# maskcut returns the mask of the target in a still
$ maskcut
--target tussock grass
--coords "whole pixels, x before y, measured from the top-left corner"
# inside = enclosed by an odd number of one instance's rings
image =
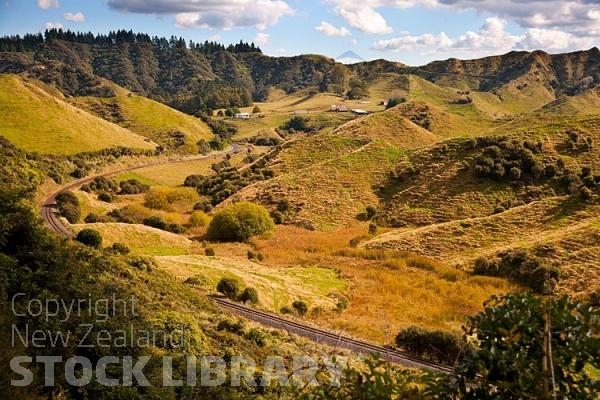
[[[302,265],[306,266],[321,265],[337,270],[342,278],[351,282],[344,294],[350,301],[347,310],[341,313],[326,313],[316,320],[335,329],[383,343],[390,343],[398,330],[412,324],[435,328],[458,330],[463,323],[465,317],[480,310],[484,301],[492,294],[506,292],[511,289],[507,282],[498,278],[475,277],[432,259],[404,252],[376,249],[351,248],[348,241],[364,232],[365,227],[359,223],[351,227],[330,232],[308,231],[288,226],[277,226],[274,239],[254,239],[252,243],[256,249],[265,255],[265,264],[272,266]]]

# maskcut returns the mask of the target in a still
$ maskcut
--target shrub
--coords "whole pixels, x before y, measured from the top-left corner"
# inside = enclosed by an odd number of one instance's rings
[[[537,293],[544,294],[551,294],[560,277],[560,270],[553,266],[547,264],[540,258],[526,251],[520,250],[510,250],[498,253],[495,259],[478,258],[475,262],[473,269],[473,274],[499,277],[503,277],[527,287]]]
[[[81,216],[80,208],[76,205],[71,203],[65,203],[59,206],[59,211],[67,220],[70,223],[74,224],[78,222]]]
[[[287,306],[283,306],[282,308],[281,306],[280,313],[283,314],[293,314],[293,310]]]
[[[87,246],[99,249],[102,244],[102,238],[101,234],[96,230],[87,228],[82,230],[76,235],[75,240]]]
[[[208,227],[207,236],[210,240],[235,241],[244,241],[255,235],[259,235],[267,233],[273,230],[274,224],[266,209],[259,205],[247,202],[240,202],[225,207],[217,212],[214,216]]]
[[[207,247],[205,250],[205,255],[209,257],[214,257],[216,253],[215,252],[214,248],[210,247]]]
[[[130,250],[128,246],[122,243],[116,242],[106,249],[107,252],[114,254],[118,254],[125,255],[130,253]]]
[[[412,355],[419,357],[426,357],[441,363],[452,365],[456,362],[466,345],[463,339],[459,336],[446,331],[436,330],[426,330],[412,325],[411,327],[401,330],[397,335],[395,340],[398,347]]]
[[[91,213],[84,218],[84,222],[87,223],[95,223],[99,221],[99,217],[97,214]]]
[[[365,212],[367,219],[373,219],[377,214],[377,209],[375,206],[371,205],[370,205],[366,207],[366,211]]]
[[[239,298],[240,301],[246,303],[257,304],[259,301],[259,297],[258,292],[255,288],[249,287],[245,288]]]
[[[144,202],[144,206],[153,209],[170,210],[172,204],[179,202],[196,202],[198,198],[198,194],[193,188],[187,187],[172,188],[160,187],[153,187],[145,193]]]
[[[169,208],[169,203],[166,191],[153,188],[145,194],[144,201],[144,206],[148,208],[159,210],[165,210]]]
[[[151,216],[143,220],[143,224],[151,227],[163,230],[166,230],[167,226],[167,223],[159,216]]]
[[[582,199],[586,201],[591,199],[593,196],[593,192],[589,188],[584,186],[580,188],[580,195]]]
[[[285,199],[279,201],[277,207],[277,211],[284,213],[290,210],[290,204],[289,200]]]
[[[197,286],[201,284],[201,282],[200,278],[193,276],[195,277],[189,277],[184,280],[184,284],[187,284],[193,286]]]
[[[113,199],[111,194],[108,192],[100,192],[98,196],[98,200],[109,203],[111,203]]]
[[[174,223],[170,223],[166,226],[165,230],[172,233],[179,234],[185,233],[186,230],[185,227],[180,224]]]
[[[393,97],[388,100],[386,108],[387,109],[394,107],[400,104],[402,104],[406,102],[406,98],[404,97]]]
[[[297,300],[292,303],[293,310],[294,309],[300,316],[304,316],[308,310],[308,306],[307,305],[304,301],[298,300]]]
[[[504,206],[500,205],[499,205],[495,207],[493,212],[494,214],[498,214],[502,213],[506,211],[506,208]]]
[[[76,195],[72,192],[67,190],[62,190],[64,191],[60,191],[55,197],[55,200],[58,206],[69,203],[75,205],[75,206],[79,206],[79,200]]]
[[[369,226],[368,231],[369,235],[376,235],[377,233],[377,228],[378,228],[376,224],[374,223],[370,223]]]
[[[234,279],[230,278],[222,278],[217,285],[217,291],[222,294],[226,297],[230,299],[237,299],[240,288],[238,281]]]
[[[189,224],[193,227],[202,227],[206,226],[210,222],[210,218],[205,212],[201,211],[193,211],[189,219]]]
[[[300,116],[294,116],[283,125],[282,128],[283,129],[287,131],[304,131],[308,130],[307,121],[306,119]]]
[[[200,187],[205,178],[203,175],[193,174],[195,175],[190,175],[185,178],[184,182],[184,186],[189,187]]]
[[[84,178],[87,174],[87,170],[83,168],[76,168],[71,172],[71,176],[77,179],[79,179]]]
[[[275,224],[280,225],[284,223],[285,221],[285,217],[283,213],[279,211],[275,211],[271,213],[271,216]]]
[[[236,334],[241,335],[244,333],[245,324],[240,320],[233,322],[228,320],[224,320],[219,322],[217,326],[217,330],[220,331],[225,331]]]
[[[257,346],[262,347],[266,344],[266,335],[261,331],[255,328],[251,328],[253,329],[250,329],[246,336],[247,339],[255,343]]]
[[[512,167],[509,171],[509,176],[510,174],[511,179],[515,180],[519,180],[521,176],[521,172],[520,168],[516,167]]]
[[[107,178],[100,176],[102,177],[97,177],[91,182],[81,187],[81,190],[88,192],[116,192],[119,188],[114,181],[106,179]]]
[[[253,115],[254,114],[259,113],[261,112],[261,108],[259,106],[255,105],[252,110]]]
[[[149,190],[150,186],[146,184],[142,184],[142,183],[135,179],[131,179],[119,182],[120,194],[124,195],[129,194],[138,194],[147,192]]]

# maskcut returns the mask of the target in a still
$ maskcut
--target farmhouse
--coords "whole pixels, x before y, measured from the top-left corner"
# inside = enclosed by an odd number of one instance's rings
[[[251,118],[251,114],[249,113],[245,113],[246,112],[242,113],[236,113],[234,116],[234,118],[239,119],[249,119]]]

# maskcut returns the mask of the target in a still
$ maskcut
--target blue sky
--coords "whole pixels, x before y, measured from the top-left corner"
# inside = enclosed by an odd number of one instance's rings
[[[474,58],[516,50],[540,49],[554,53],[585,49],[600,45],[600,0],[534,0],[362,0],[358,2],[350,0],[76,0],[0,0],[0,34],[5,35],[42,31],[47,27],[61,27],[65,29],[98,32],[120,29],[128,29],[160,36],[176,35],[197,41],[212,40],[228,43],[241,40],[257,42],[266,54],[277,56],[314,53],[335,57],[350,49],[365,59],[385,58],[415,65],[449,57]]]

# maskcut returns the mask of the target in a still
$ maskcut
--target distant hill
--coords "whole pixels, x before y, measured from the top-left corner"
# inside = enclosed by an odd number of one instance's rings
[[[309,55],[290,57],[271,57],[264,55],[255,45],[242,43],[227,47],[211,42],[189,44],[178,38],[158,38],[122,30],[105,35],[79,34],[52,30],[44,35],[30,35],[25,38],[15,37],[0,39],[0,73],[25,73],[56,86],[66,95],[111,97],[115,94],[108,85],[103,84],[101,78],[108,79],[133,92],[159,101],[191,114],[204,110],[228,107],[232,105],[249,106],[253,101],[263,101],[267,99],[271,89],[276,88],[291,93],[308,88],[322,92],[346,92],[353,77],[371,84],[383,74],[413,74],[437,84],[463,90],[475,90],[513,98],[525,107],[529,104],[522,97],[534,97],[546,103],[556,100],[560,95],[573,95],[598,85],[600,81],[600,52],[597,48],[566,54],[550,55],[541,51],[529,52],[513,52],[503,55],[473,60],[452,59],[435,62],[416,68],[384,60],[365,62],[351,50],[340,55],[338,61],[360,61],[349,66],[323,56]]]
[[[361,62],[365,61],[363,58],[354,52],[350,50],[349,50],[336,57],[336,61],[345,64],[352,64]]]
[[[437,83],[459,88],[463,87],[484,91],[490,91],[511,83],[525,89],[528,84],[541,84],[554,93],[574,94],[600,84],[600,51],[596,46],[588,50],[562,54],[549,54],[542,51],[528,52],[524,51],[518,52],[514,51],[503,55],[483,58],[474,60],[465,60],[451,59],[443,61],[437,61],[418,68],[416,73],[427,79]]]

